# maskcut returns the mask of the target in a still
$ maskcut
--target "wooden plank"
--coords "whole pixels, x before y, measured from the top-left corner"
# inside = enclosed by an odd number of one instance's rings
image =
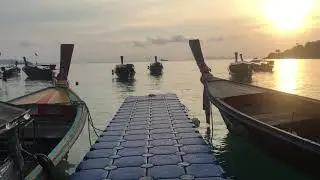
[[[210,94],[215,97],[220,98],[225,98],[229,97],[245,95],[263,93],[268,91],[266,90],[258,87],[248,86],[236,83],[231,82],[231,81],[222,80],[216,81],[218,80],[214,81],[208,82],[208,89]]]

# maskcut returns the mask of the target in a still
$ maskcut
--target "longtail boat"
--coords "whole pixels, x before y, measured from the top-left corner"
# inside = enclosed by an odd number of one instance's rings
[[[123,61],[123,56],[120,56],[121,60],[121,64],[116,65],[115,70],[112,70],[112,74],[116,73],[115,74],[117,75],[118,79],[126,81],[129,80],[133,80],[136,72],[135,73],[134,65],[132,64],[124,64]]]
[[[230,63],[228,67],[229,74],[233,77],[244,78],[251,78],[252,76],[252,72],[251,63],[247,62],[248,61],[243,61],[242,54],[240,54],[241,61],[238,61],[238,52],[235,52],[235,62]]]
[[[267,61],[263,59],[254,59],[250,61],[251,65],[253,71],[258,72],[272,72],[274,67],[274,61]]]
[[[29,110],[33,121],[23,128],[19,128],[18,136],[23,150],[24,165],[21,173],[25,179],[54,179],[58,176],[52,168],[57,165],[64,159],[82,131],[89,113],[86,105],[75,92],[72,91],[69,87],[67,79],[74,46],[73,44],[61,44],[61,50],[60,71],[57,77],[56,76],[55,86],[46,88],[18,98],[9,101],[7,102],[17,107]],[[2,137],[0,140],[1,148],[6,146],[8,140]],[[9,152],[2,152],[0,156],[0,161],[4,160],[8,156]],[[38,154],[42,154],[42,156],[37,158],[33,158]]]
[[[4,79],[5,80],[12,77],[17,76],[20,74],[21,69],[18,67],[16,66],[18,65],[9,65],[7,66],[2,66],[0,69],[0,79]]]
[[[211,103],[215,105],[219,110],[224,121],[229,131],[233,133],[242,135],[253,140],[264,150],[287,163],[300,170],[305,170],[311,175],[315,176],[319,179],[318,167],[315,163],[319,163],[320,157],[320,101],[313,99],[270,89],[240,83],[222,79],[213,76],[210,69],[206,64],[204,60],[199,40],[190,40],[189,44],[200,71],[202,75],[201,80],[204,86],[204,109],[206,110]]]
[[[37,65],[28,63],[28,62],[25,57],[23,57],[25,66],[22,69],[28,77],[29,79],[36,80],[53,80],[55,74],[53,70],[55,69],[55,65],[54,64],[50,65]]]
[[[155,62],[151,64],[149,65],[151,66],[148,66],[149,71],[150,69],[150,74],[156,76],[157,76],[161,75],[163,70],[163,66],[162,63],[158,62],[157,57],[156,55],[155,57]]]

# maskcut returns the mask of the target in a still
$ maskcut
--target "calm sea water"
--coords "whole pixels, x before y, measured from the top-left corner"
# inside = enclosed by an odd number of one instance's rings
[[[115,65],[111,63],[72,64],[69,77],[71,86],[88,105],[95,125],[99,128],[104,129],[106,125],[113,116],[125,98],[131,95],[146,95],[152,93],[176,93],[181,100],[188,108],[190,117],[197,117],[201,120],[200,132],[204,135],[206,127],[204,113],[202,110],[202,95],[203,87],[199,81],[200,75],[194,61],[170,61],[164,63],[164,73],[161,77],[157,78],[150,76],[147,69],[148,63],[144,62],[134,63],[136,68],[136,81],[129,83],[118,82],[111,72]],[[259,149],[249,140],[230,134],[226,128],[220,115],[216,109],[214,109],[213,116],[213,138],[214,152],[220,163],[223,167],[229,177],[236,179],[258,179],[262,180],[277,179],[309,179],[306,175],[267,154]],[[318,68],[320,65],[320,60],[276,60],[273,73],[254,73],[252,84],[287,92],[320,99],[320,72]],[[51,85],[49,82],[41,81],[31,81],[25,80],[26,76],[23,74],[19,77],[11,79],[7,82],[0,82],[0,100],[8,100]],[[76,166],[82,159],[89,148],[88,132],[86,127],[69,153],[68,161],[61,164],[61,167],[69,173],[73,172]],[[229,78],[227,67],[230,61],[226,60],[212,60],[208,62],[214,75],[223,78]],[[74,85],[76,81],[80,82],[78,86]]]

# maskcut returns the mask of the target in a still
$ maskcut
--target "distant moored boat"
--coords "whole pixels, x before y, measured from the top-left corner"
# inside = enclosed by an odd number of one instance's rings
[[[150,74],[156,76],[161,75],[163,70],[163,66],[162,63],[158,62],[157,60],[157,56],[155,56],[155,62],[151,64],[150,65],[148,68],[150,70]]]
[[[17,68],[17,65],[9,65],[7,66],[2,66],[0,70],[0,78],[3,78],[1,79],[6,80],[7,78],[11,78],[11,77],[19,75],[21,70],[18,66]]]
[[[25,57],[23,57],[24,59],[25,65],[22,69],[27,75],[29,79],[38,80],[52,80],[54,76],[54,72],[53,70],[55,69],[55,65],[38,65],[30,64],[27,62]]]
[[[121,64],[116,65],[115,70],[111,71],[114,73],[115,71],[115,73],[119,79],[124,80],[130,80],[134,79],[135,73],[134,65],[132,64],[123,64],[123,56],[120,56],[121,60]]]
[[[236,77],[244,77],[251,78],[252,74],[252,72],[251,63],[244,61],[243,62],[242,54],[240,54],[241,61],[239,63],[238,60],[238,52],[235,52],[235,62],[231,63],[230,64],[228,68],[229,72],[230,75]]]
[[[258,59],[256,58],[250,61],[251,65],[253,71],[258,72],[272,72],[273,70],[274,65],[274,61],[269,61],[261,59]]]

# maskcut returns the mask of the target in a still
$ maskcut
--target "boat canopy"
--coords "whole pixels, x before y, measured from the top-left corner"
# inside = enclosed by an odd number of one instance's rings
[[[30,119],[29,113],[28,115],[29,110],[24,109],[8,103],[2,102],[0,100],[0,134],[1,134],[11,129],[12,129],[21,123],[21,120],[26,120]]]

